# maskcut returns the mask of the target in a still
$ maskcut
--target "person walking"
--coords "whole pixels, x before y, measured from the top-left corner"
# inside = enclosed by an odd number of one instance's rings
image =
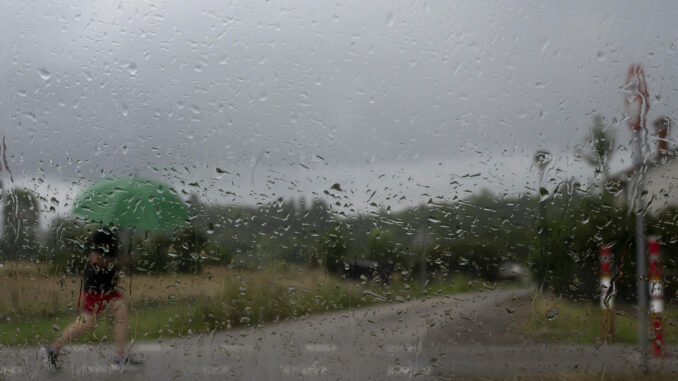
[[[98,317],[105,312],[110,313],[113,318],[113,333],[115,344],[116,355],[110,368],[114,370],[138,370],[143,364],[141,360],[130,355],[127,348],[128,321],[129,315],[127,302],[117,285],[120,274],[120,263],[118,257],[118,241],[117,234],[108,229],[97,229],[93,234],[91,239],[89,256],[84,275],[84,285],[79,296],[78,306],[79,314],[75,321],[66,328],[57,339],[47,346],[42,346],[40,350],[48,368],[53,371],[59,369],[57,361],[62,348],[70,343],[82,334],[92,330],[96,325]]]

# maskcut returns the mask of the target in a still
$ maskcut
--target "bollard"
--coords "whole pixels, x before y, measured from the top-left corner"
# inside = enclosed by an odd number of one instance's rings
[[[665,354],[664,346],[663,327],[662,321],[664,310],[662,275],[662,267],[660,251],[660,247],[656,237],[649,237],[648,241],[649,259],[649,283],[651,326],[651,331],[653,339],[653,356],[660,357]]]
[[[610,290],[612,277],[612,257],[611,250],[609,246],[604,245],[600,247],[600,278],[601,300],[601,332],[602,340],[606,343],[612,342],[614,335],[614,294],[612,291],[608,296]]]

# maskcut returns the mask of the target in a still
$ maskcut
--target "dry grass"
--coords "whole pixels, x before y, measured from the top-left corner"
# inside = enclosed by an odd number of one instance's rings
[[[582,302],[575,302],[549,294],[543,294],[535,299],[533,304],[522,306],[530,310],[523,327],[526,334],[534,340],[549,342],[592,344],[600,345],[601,339],[601,310],[596,300],[586,303]],[[615,332],[613,341],[619,343],[637,343],[638,324],[635,305],[616,303],[614,319]],[[669,305],[663,317],[664,335],[666,342],[670,345],[675,342],[678,337],[678,324],[676,320],[678,313],[675,307]],[[553,309],[557,310],[557,315],[553,316]],[[553,319],[548,319],[546,315],[550,315]]]
[[[207,297],[216,297],[231,289],[247,289],[249,284],[266,285],[312,291],[326,286],[332,280],[322,270],[290,269],[283,271],[273,269],[265,269],[257,271],[245,271],[229,269],[224,267],[208,267],[200,274],[168,274],[160,276],[150,275],[133,275],[124,277],[120,285],[127,293],[135,304],[155,304]],[[50,315],[73,308],[77,301],[81,277],[50,274],[47,265],[30,263],[9,263],[0,268],[0,288],[7,297],[0,299],[0,316]]]
[[[133,311],[132,318],[133,334],[148,339],[159,337],[190,335],[199,332],[209,332],[243,326],[255,326],[262,323],[304,316],[311,314],[433,295],[441,295],[480,289],[486,287],[461,275],[421,287],[418,282],[407,282],[395,279],[389,286],[368,282],[345,281],[335,276],[329,276],[324,271],[287,266],[260,269],[255,271],[235,270],[222,267],[208,267],[200,274],[167,274],[162,276],[140,275],[125,277],[121,283],[131,296]],[[29,263],[12,263],[0,268],[0,287],[9,297],[0,299],[0,344],[13,345],[30,345],[53,336],[74,318],[81,277],[49,274],[46,266]],[[108,335],[101,325],[96,333],[80,338],[84,343]]]

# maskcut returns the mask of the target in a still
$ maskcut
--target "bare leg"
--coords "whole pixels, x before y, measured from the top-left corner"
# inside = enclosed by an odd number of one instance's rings
[[[114,329],[113,327],[116,351],[119,356],[123,357],[127,349],[127,343],[128,323],[129,315],[126,301],[122,298],[113,299],[108,307],[113,316]]]
[[[68,344],[78,337],[80,335],[92,329],[96,323],[96,318],[95,314],[83,313],[76,318],[75,322],[67,327],[56,341],[52,343],[51,347],[57,354],[63,346]]]

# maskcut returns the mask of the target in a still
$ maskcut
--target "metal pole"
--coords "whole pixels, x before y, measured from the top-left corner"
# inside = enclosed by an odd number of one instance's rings
[[[643,214],[645,210],[644,187],[644,170],[643,141],[646,137],[646,119],[650,106],[646,80],[642,66],[633,64],[629,69],[624,87],[625,95],[625,107],[628,114],[627,122],[632,132],[634,141],[634,152],[633,156],[634,180],[631,196],[635,203],[635,227],[637,282],[638,314],[638,336],[642,359],[642,365],[643,371],[648,372],[648,356],[647,352],[648,342],[647,311],[648,298],[647,279],[647,265],[645,241],[645,223]]]
[[[543,262],[544,278],[540,286],[539,291],[540,295],[543,291],[543,288],[546,284],[549,268],[549,263],[547,249],[547,238],[548,232],[546,224],[546,202],[547,198],[543,197],[542,193],[542,189],[544,189],[544,176],[546,167],[549,165],[552,159],[551,154],[545,150],[538,150],[535,154],[534,161],[539,169],[539,181],[538,188],[539,186],[538,198],[541,220],[541,259]]]
[[[642,366],[644,370],[648,370],[648,356],[647,351],[648,347],[647,316],[648,294],[645,239],[645,224],[643,212],[645,208],[643,195],[644,191],[642,160],[642,153],[641,130],[634,131],[635,141],[635,151],[634,166],[636,170],[635,180],[636,179],[635,190],[636,194],[635,227],[636,253],[637,279],[638,311],[638,335],[642,359]]]
[[[544,279],[541,286],[548,286],[546,281],[548,277],[549,266],[549,262],[546,249],[547,247],[546,241],[547,237],[546,214],[546,209],[545,200],[542,200],[541,191],[543,185],[544,169],[540,167],[540,180],[539,184],[540,190],[540,196],[539,203],[540,207],[541,223],[541,255],[544,262]]]

